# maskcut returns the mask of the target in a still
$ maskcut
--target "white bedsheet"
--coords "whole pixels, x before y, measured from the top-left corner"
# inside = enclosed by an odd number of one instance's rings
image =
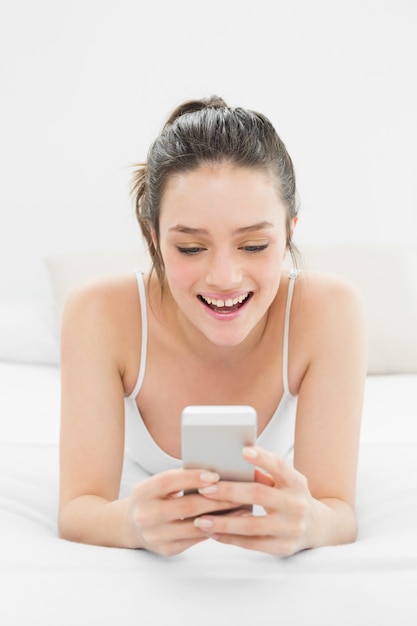
[[[357,507],[360,532],[356,544],[306,551],[288,559],[279,559],[208,541],[176,557],[164,558],[142,551],[103,548],[73,544],[59,539],[56,533],[58,482],[59,370],[55,367],[0,363],[0,626],[48,626],[168,624],[174,626],[226,624],[239,625],[259,624],[357,626],[389,624],[413,625],[417,624],[417,376],[372,377],[367,382],[358,481]],[[126,465],[122,490],[127,492],[140,475],[135,465]]]

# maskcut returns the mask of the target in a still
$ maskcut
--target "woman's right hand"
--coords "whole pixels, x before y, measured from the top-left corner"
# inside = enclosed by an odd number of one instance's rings
[[[138,547],[166,556],[178,554],[190,547],[209,538],[207,531],[203,532],[194,525],[194,519],[204,513],[236,508],[236,503],[214,500],[208,501],[196,491],[217,483],[220,478],[218,474],[203,470],[191,469],[179,469],[166,471],[155,475],[136,485],[133,490],[130,514],[135,536],[138,540]]]

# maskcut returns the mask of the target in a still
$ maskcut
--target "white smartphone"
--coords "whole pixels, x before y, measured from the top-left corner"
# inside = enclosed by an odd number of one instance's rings
[[[254,407],[243,405],[223,405],[201,406],[187,406],[182,413],[182,459],[184,468],[201,468],[217,472],[223,480],[238,481],[254,481],[254,467],[242,457],[242,447],[255,444],[257,429],[257,415]]]

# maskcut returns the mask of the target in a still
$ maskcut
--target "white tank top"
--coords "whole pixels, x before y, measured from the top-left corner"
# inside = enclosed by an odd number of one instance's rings
[[[168,454],[158,446],[145,425],[136,402],[136,398],[142,386],[146,368],[148,327],[147,320],[147,307],[143,276],[141,270],[136,272],[140,300],[142,324],[142,339],[140,365],[136,384],[131,394],[125,398],[125,454],[137,463],[149,474],[155,474],[166,470],[179,468],[183,465],[181,460]],[[283,363],[282,378],[284,391],[278,406],[271,419],[256,441],[257,445],[275,453],[288,461],[292,461],[294,438],[297,397],[290,393],[288,383],[288,367],[289,327],[291,306],[295,281],[299,274],[297,270],[291,270],[289,274],[289,283],[284,324],[283,349]]]

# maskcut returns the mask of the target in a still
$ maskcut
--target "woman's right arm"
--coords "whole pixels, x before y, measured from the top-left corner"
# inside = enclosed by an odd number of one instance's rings
[[[134,299],[134,292],[126,283],[111,281],[100,283],[74,292],[66,303],[62,323],[61,356],[60,498],[58,523],[60,536],[68,540],[97,545],[133,548],[143,548],[166,554],[175,554],[208,537],[193,525],[193,518],[207,510],[207,500],[198,494],[175,498],[178,493],[188,489],[197,489],[217,481],[219,477],[195,470],[174,470],[156,475],[137,485],[130,497],[119,499],[124,450],[124,389],[123,380],[126,364],[126,329],[129,325],[128,316],[138,303]],[[230,503],[213,502],[213,508],[230,508]]]
[[[116,296],[124,297],[126,289],[111,282],[103,282],[79,290],[71,295],[65,306],[62,322],[61,345],[61,407],[59,531],[61,537],[79,542],[111,546],[135,546],[137,542],[133,527],[129,521],[130,499],[118,500],[123,460],[124,438],[124,414],[123,365],[120,346],[121,334],[115,322],[120,314]]]

